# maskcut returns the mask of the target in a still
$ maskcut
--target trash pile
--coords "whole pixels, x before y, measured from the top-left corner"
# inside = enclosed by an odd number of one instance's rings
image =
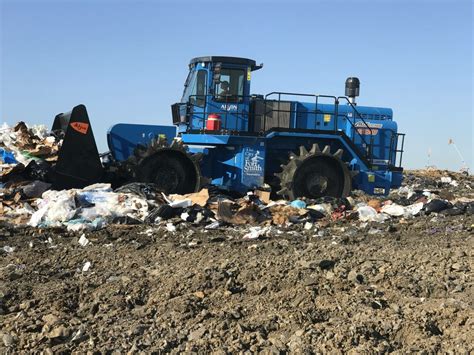
[[[407,181],[413,180],[413,184],[404,186],[392,192],[389,196],[376,198],[357,191],[347,198],[324,197],[315,200],[301,199],[290,201],[280,200],[274,201],[262,196],[262,191],[251,192],[240,198],[232,198],[223,191],[210,187],[199,192],[186,195],[165,195],[152,184],[132,183],[113,190],[110,184],[95,184],[82,189],[74,189],[57,191],[49,189],[50,185],[41,181],[33,181],[0,190],[0,220],[13,224],[44,228],[51,227],[64,227],[71,231],[94,230],[102,228],[109,224],[158,224],[164,226],[169,232],[174,232],[179,224],[186,223],[210,229],[228,226],[242,226],[249,230],[243,238],[252,239],[266,235],[272,225],[290,227],[299,225],[306,229],[312,229],[314,225],[321,227],[337,221],[384,222],[396,219],[402,221],[422,214],[427,215],[434,213],[449,215],[474,214],[474,200],[472,190],[472,179],[468,178],[459,181],[444,175],[436,181],[437,189],[422,189],[421,185],[426,184],[426,179],[422,179],[418,173],[408,174]],[[460,189],[467,192],[461,197],[456,194]]]
[[[62,140],[53,133],[48,131],[44,125],[36,125],[29,128],[24,122],[19,122],[13,127],[9,127],[5,122],[0,128],[0,182],[9,185],[27,180],[46,180],[45,177],[52,163],[56,161],[58,157],[58,153]]]
[[[102,228],[109,224],[161,224],[170,232],[175,232],[178,224],[187,223],[211,229],[227,226],[242,226],[246,228],[244,238],[253,239],[266,235],[272,225],[291,227],[300,226],[309,230],[316,225],[320,227],[336,221],[353,221],[382,223],[395,219],[402,220],[423,214],[438,213],[451,216],[474,213],[473,179],[466,175],[436,170],[423,170],[407,172],[403,186],[386,197],[373,197],[356,190],[347,198],[324,197],[317,199],[271,200],[269,190],[255,190],[240,198],[235,198],[213,186],[209,186],[199,192],[186,195],[165,195],[152,184],[132,183],[113,190],[111,184],[95,184],[84,188],[56,191],[51,189],[51,184],[45,182],[49,164],[57,159],[57,153],[62,139],[47,132],[44,126],[28,127],[21,122],[12,128],[4,124],[0,131],[0,150],[1,156],[0,175],[2,183],[0,187],[0,221],[18,226],[25,225],[42,228],[53,227],[64,227],[71,231],[94,230]]]

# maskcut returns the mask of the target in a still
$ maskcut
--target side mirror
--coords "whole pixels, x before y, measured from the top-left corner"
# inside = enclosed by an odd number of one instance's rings
[[[176,104],[171,105],[173,124],[187,123],[189,122],[189,118],[192,110],[190,105],[183,103],[174,103]]]

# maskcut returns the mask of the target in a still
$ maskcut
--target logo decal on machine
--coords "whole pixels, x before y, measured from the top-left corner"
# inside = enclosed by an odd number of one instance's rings
[[[89,124],[88,123],[78,122],[73,122],[69,124],[73,129],[82,134],[86,134],[88,130],[89,126]]]
[[[221,107],[222,110],[227,111],[237,111],[238,108],[236,104],[222,104]]]
[[[378,130],[382,128],[384,124],[369,123],[365,124],[364,122],[360,121],[359,121],[355,123],[355,127],[357,127],[357,132],[362,135],[376,135],[378,134]],[[366,127],[368,126],[369,128]]]
[[[244,173],[248,176],[262,176],[263,172],[263,167],[262,165],[263,157],[260,156],[260,151],[249,148],[244,149]]]

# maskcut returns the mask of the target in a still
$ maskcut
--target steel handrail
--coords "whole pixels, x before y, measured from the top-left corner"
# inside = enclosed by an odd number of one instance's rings
[[[361,114],[346,96],[341,96],[310,94],[287,92],[278,92],[274,91],[269,93],[264,96],[264,119],[262,132],[265,132],[266,126],[266,117],[272,112],[278,112],[277,122],[279,127],[280,119],[280,113],[297,114],[298,110],[281,110],[280,104],[282,99],[282,95],[287,96],[312,97],[315,98],[315,109],[307,113],[316,115],[326,113],[318,108],[318,98],[328,98],[334,100],[334,110],[333,114],[335,118],[334,131],[337,131],[337,122],[339,117],[344,117],[350,124],[354,132],[359,136],[361,140],[369,149],[365,154],[372,164],[373,158],[373,143],[374,145],[373,129],[367,123]],[[198,107],[204,107],[203,113],[196,114],[203,117],[197,117],[202,123],[202,129],[205,130],[205,122],[207,114],[211,113],[221,113],[224,111],[224,117],[223,126],[227,128],[228,117],[230,112],[227,108],[229,103],[233,103],[238,104],[246,98],[254,98],[256,95],[233,95],[217,102],[226,105],[225,111],[219,107],[215,107],[217,112],[206,110],[211,97],[214,98],[215,94],[206,94],[204,95],[190,95],[189,98],[204,98],[204,105]],[[346,100],[351,107],[356,116],[351,120],[344,116],[339,114],[339,100]],[[368,142],[366,138],[359,131],[355,123],[357,117],[370,132],[370,141]],[[267,101],[277,101],[273,99],[268,98],[274,95],[278,95],[278,109],[268,108]],[[238,111],[230,113],[240,119],[244,119],[245,115],[249,120],[249,112],[242,111]],[[191,103],[191,106],[198,106],[195,104]],[[355,135],[351,139],[354,142]],[[227,129],[224,131],[233,131]],[[237,130],[237,122],[235,128]]]

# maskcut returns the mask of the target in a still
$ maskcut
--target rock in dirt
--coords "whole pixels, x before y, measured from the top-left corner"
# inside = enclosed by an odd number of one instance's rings
[[[360,284],[364,282],[364,277],[356,271],[355,270],[351,270],[348,275],[348,280],[353,282],[358,283]]]
[[[60,327],[57,327],[52,330],[47,334],[48,338],[52,339],[59,338],[67,338],[70,334],[70,333],[69,329],[63,326],[58,326]]]
[[[3,342],[3,343],[6,347],[10,347],[14,345],[15,341],[14,337],[9,334],[3,334],[2,338]]]
[[[324,270],[327,270],[333,268],[335,264],[335,261],[331,260],[324,259],[319,262],[319,267]]]

